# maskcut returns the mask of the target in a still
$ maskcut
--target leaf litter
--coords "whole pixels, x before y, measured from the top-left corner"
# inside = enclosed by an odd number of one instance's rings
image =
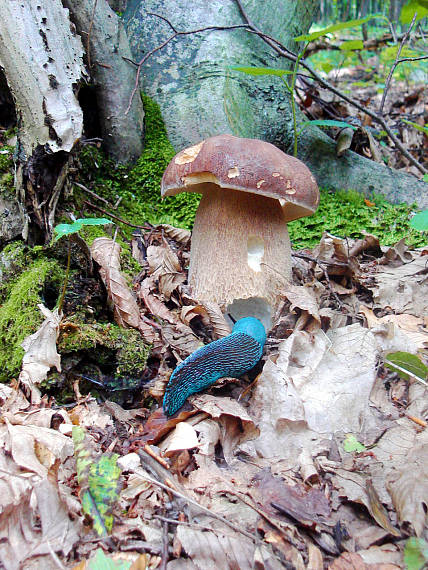
[[[6,570],[24,567],[111,568],[331,568],[401,568],[408,538],[414,536],[424,544],[427,539],[428,479],[427,389],[410,375],[404,376],[386,365],[387,354],[405,352],[427,365],[427,310],[428,288],[426,250],[409,251],[403,242],[383,249],[372,235],[356,242],[325,234],[314,251],[304,251],[294,256],[293,281],[283,292],[267,342],[262,364],[243,380],[224,379],[208,391],[192,396],[176,417],[165,418],[161,406],[163,391],[175,365],[202,345],[231,332],[218,306],[198,303],[186,284],[190,234],[163,224],[135,237],[131,248],[142,269],[131,282],[121,270],[119,245],[107,238],[96,238],[91,249],[117,324],[137,329],[153,349],[145,371],[147,379],[124,408],[120,401],[82,395],[73,377],[75,400],[67,406],[58,405],[52,397],[41,396],[40,383],[62,367],[56,348],[60,316],[43,308],[46,319],[39,331],[27,339],[20,383],[1,387],[2,419],[0,427],[0,559]],[[71,437],[72,424],[79,435],[78,447]]]

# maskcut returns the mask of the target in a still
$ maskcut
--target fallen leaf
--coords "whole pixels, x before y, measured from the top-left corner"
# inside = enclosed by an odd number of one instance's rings
[[[8,512],[7,516],[0,516],[0,559],[6,570],[18,570],[22,562],[37,556],[46,555],[51,556],[53,552],[68,554],[79,538],[78,525],[70,520],[62,502],[60,501],[56,487],[45,478],[36,484],[32,493],[28,493],[22,499],[19,505]],[[46,567],[39,558],[40,567]],[[39,517],[40,524],[36,524]]]
[[[63,461],[68,457],[73,454],[73,444],[70,438],[53,429],[45,428],[37,426],[25,425],[13,425],[7,422],[6,426],[2,426],[0,433],[5,447],[11,454],[16,464],[22,468],[35,473],[44,478],[47,476],[49,468],[53,465],[56,459]],[[42,450],[46,450],[43,454]]]
[[[45,317],[44,321],[36,333],[26,337],[21,345],[25,351],[19,381],[26,386],[31,394],[31,398],[34,403],[40,402],[41,396],[37,386],[42,380],[46,379],[48,372],[54,365],[59,373],[61,370],[61,360],[56,348],[56,344],[59,333],[59,326],[61,319],[57,309],[51,311],[41,304],[37,305]]]
[[[186,281],[186,276],[181,270],[181,266],[177,256],[167,244],[163,244],[160,246],[149,246],[147,249],[147,259],[149,266],[149,272],[151,276],[159,282],[159,291],[169,300],[173,291],[181,284]]]
[[[192,449],[199,446],[198,438],[194,427],[186,422],[181,422],[176,425],[174,430],[162,444],[160,448],[166,456],[176,451],[181,450]]]

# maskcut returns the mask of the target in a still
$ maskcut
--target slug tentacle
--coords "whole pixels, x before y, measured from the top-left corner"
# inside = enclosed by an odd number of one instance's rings
[[[261,357],[266,337],[263,325],[256,318],[248,317],[237,321],[232,333],[199,349],[178,365],[171,376],[166,389],[163,403],[164,413],[169,416],[174,414],[184,403],[187,397],[208,387],[222,377],[239,377],[253,368]]]

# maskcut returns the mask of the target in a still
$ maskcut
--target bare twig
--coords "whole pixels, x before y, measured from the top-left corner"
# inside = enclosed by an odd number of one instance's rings
[[[157,17],[168,23],[174,33],[168,37],[164,42],[146,54],[144,56],[138,63],[130,62],[137,66],[137,71],[135,83],[125,114],[126,115],[128,114],[132,104],[133,99],[138,89],[141,69],[146,60],[155,53],[162,49],[172,41],[178,37],[183,36],[200,33],[207,31],[212,31],[242,29],[247,28],[247,25],[217,26],[210,26],[188,31],[176,31],[171,22],[166,18],[160,15],[152,13],[149,14]],[[130,61],[127,57],[126,61]]]
[[[108,201],[91,190],[79,182],[73,181],[73,184],[77,186],[83,190],[88,194],[92,196],[92,197],[101,201],[107,205],[113,207]]]
[[[336,265],[336,263],[321,261],[316,258],[306,254],[294,252],[292,252],[292,256],[308,260],[318,265],[323,273],[331,293],[340,308],[344,307],[343,306],[342,302],[333,288],[325,265]],[[341,262],[338,262],[338,264],[347,266],[348,265]]]
[[[309,72],[314,79],[323,87],[329,90],[348,103],[358,109],[363,113],[371,117],[375,123],[379,124],[393,142],[396,148],[421,172],[425,174],[427,171],[407,150],[395,135],[382,116],[376,113],[371,111],[335,87],[316,72],[306,61],[302,59],[300,65]],[[271,38],[264,33],[252,23],[245,11],[240,0],[235,0],[245,21],[246,21],[250,29],[258,35],[280,55],[294,62],[297,60],[297,55],[293,53],[278,41]]]
[[[395,61],[391,68],[386,81],[379,109],[379,113],[382,115],[387,95],[392,78],[394,72],[396,68],[399,63],[400,57],[401,52],[404,46],[408,39],[412,29],[416,21],[417,13],[415,13],[408,29],[404,35],[402,39],[398,48],[396,56]]]
[[[84,201],[84,205],[85,204],[91,208],[95,209],[112,218],[130,227],[141,229],[148,230],[152,229],[152,226],[148,225],[136,225],[129,222],[121,218],[102,208],[88,201]]]
[[[245,536],[254,542],[259,543],[259,539],[252,534],[218,514],[200,504],[196,501],[173,488],[155,479],[149,475],[143,469],[135,468],[134,473],[140,476],[153,484],[158,486],[168,492],[170,492],[177,497],[192,505],[204,513],[222,522],[237,532]]]
[[[153,54],[162,49],[173,40],[179,37],[208,31],[221,30],[228,31],[238,29],[243,29],[253,34],[257,35],[275,51],[279,55],[294,63],[298,60],[298,55],[290,50],[278,40],[266,34],[255,25],[249,17],[242,4],[241,0],[235,0],[243,18],[246,23],[242,25],[222,26],[210,26],[188,31],[177,31],[171,22],[163,16],[150,13],[166,22],[174,32],[163,43],[157,46],[145,55],[138,63],[125,58],[128,61],[137,67],[137,71],[134,89],[131,94],[129,103],[125,115],[129,112],[133,98],[138,90],[141,71],[143,65]],[[381,126],[393,143],[396,148],[423,174],[428,172],[426,168],[418,162],[416,158],[408,151],[396,136],[382,115],[372,111],[347,95],[334,86],[315,71],[304,59],[300,59],[300,64],[310,75],[319,84],[369,117],[377,124]]]

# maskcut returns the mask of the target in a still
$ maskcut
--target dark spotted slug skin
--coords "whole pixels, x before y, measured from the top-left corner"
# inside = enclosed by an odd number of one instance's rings
[[[252,317],[237,320],[232,333],[226,337],[215,341],[197,350],[177,366],[170,378],[165,393],[163,404],[164,413],[169,417],[181,408],[187,398],[191,395],[207,388],[222,377],[240,377],[254,367],[261,357],[266,336],[263,326],[258,320]]]

